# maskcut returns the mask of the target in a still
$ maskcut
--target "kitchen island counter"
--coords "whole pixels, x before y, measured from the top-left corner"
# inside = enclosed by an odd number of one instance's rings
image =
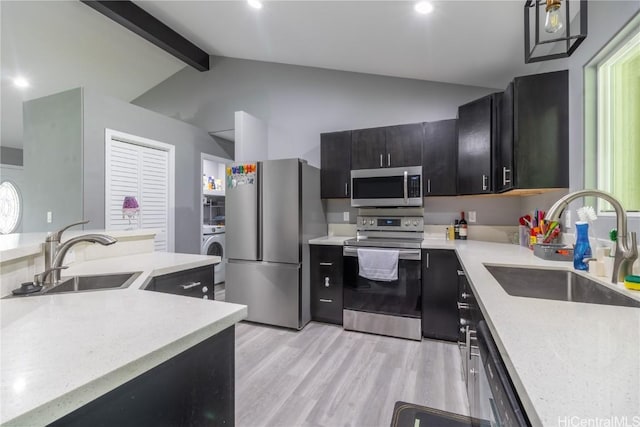
[[[65,276],[74,275],[142,271],[141,275],[126,289],[107,290],[13,298],[0,300],[2,349],[0,423],[10,425],[42,425],[54,421],[230,327],[246,317],[247,306],[140,290],[151,277],[200,266],[213,265],[221,260],[217,257],[157,252],[76,263],[65,272]]]

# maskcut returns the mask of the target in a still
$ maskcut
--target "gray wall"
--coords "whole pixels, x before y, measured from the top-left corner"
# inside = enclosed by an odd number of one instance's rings
[[[22,194],[24,205],[22,220],[22,230],[26,232],[54,230],[66,224],[80,220],[83,214],[82,186],[82,93],[80,88],[25,102],[23,106],[24,132],[24,169]],[[46,223],[46,211],[52,211],[52,223]]]
[[[640,2],[635,1],[592,1],[588,3],[589,10],[588,35],[585,40],[572,56],[564,60],[547,61],[543,63],[540,72],[564,69],[569,69],[569,116],[570,126],[569,130],[570,146],[570,189],[574,191],[585,187],[584,170],[585,149],[584,136],[584,104],[585,100],[583,72],[583,68],[630,19],[640,10]],[[611,218],[600,217],[594,224],[595,235],[599,238],[608,238],[608,231],[615,226],[615,220]],[[636,217],[630,220],[629,226],[631,231],[637,231],[640,235],[640,218]],[[583,203],[573,203],[572,208],[575,219],[575,209],[581,207]],[[595,102],[595,97],[590,97],[588,102]]]
[[[494,91],[492,89],[389,77],[221,57],[212,57],[212,71],[202,73],[186,68],[132,102],[168,116],[185,120],[210,131],[233,128],[234,111],[243,110],[269,122],[269,158],[300,157],[315,165],[319,165],[320,132],[453,118],[457,117],[457,106]],[[519,198],[496,198],[466,197],[461,198],[430,198],[425,200],[425,218],[429,224],[447,224],[464,209],[478,211],[478,225],[515,224],[520,213]],[[350,222],[354,222],[358,210],[350,208],[348,201],[332,200],[327,203],[328,221],[341,224],[344,211],[350,211]]]
[[[105,207],[105,128],[111,129],[175,145],[175,252],[199,253],[201,241],[200,211],[201,207],[200,192],[201,183],[200,160],[200,152],[222,157],[228,157],[205,131],[194,126],[110,97],[103,96],[89,90],[85,90],[84,103],[84,185],[84,206],[85,218],[90,219],[92,223],[92,228],[103,228]]]
[[[138,98],[133,103],[168,116],[181,119],[209,131],[214,131],[234,128],[234,111],[243,110],[269,123],[268,158],[300,157],[308,160],[311,165],[319,166],[320,132],[455,118],[458,106],[493,91],[492,89],[389,77],[222,57],[211,57],[211,71],[202,73],[187,67]]]

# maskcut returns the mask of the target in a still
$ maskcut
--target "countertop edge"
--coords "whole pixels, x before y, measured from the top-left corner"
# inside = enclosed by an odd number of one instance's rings
[[[483,316],[490,330],[492,337],[498,348],[501,357],[506,367],[510,378],[514,385],[517,395],[524,407],[526,415],[532,425],[543,425],[543,424],[527,391],[518,374],[517,369],[514,365],[504,345],[488,312],[483,303],[476,286],[468,273],[463,261],[455,248],[456,255],[465,273],[469,285],[472,289]]]
[[[119,368],[76,389],[71,391],[13,419],[5,420],[2,425],[11,426],[38,425],[50,423],[70,413],[127,382],[165,362],[192,347],[243,320],[247,315],[247,306],[242,306],[210,325],[201,328],[149,354]]]

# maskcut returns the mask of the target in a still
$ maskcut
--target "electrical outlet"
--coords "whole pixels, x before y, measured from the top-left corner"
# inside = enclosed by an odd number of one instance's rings
[[[567,229],[571,228],[572,224],[571,217],[571,211],[568,207],[565,211],[564,216],[564,225],[565,229]]]
[[[53,212],[49,211],[47,213],[47,223],[52,223],[52,213]]]
[[[470,223],[475,223],[476,221],[476,211],[469,211],[468,214],[468,219]]]
[[[348,222],[349,222],[350,218],[350,214],[349,211],[345,211],[344,213],[343,211],[343,221]]]

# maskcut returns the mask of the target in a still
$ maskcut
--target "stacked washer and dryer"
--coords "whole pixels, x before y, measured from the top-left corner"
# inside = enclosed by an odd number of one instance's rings
[[[204,224],[202,229],[203,231],[202,239],[201,254],[217,256],[224,258],[226,252],[225,245],[225,225],[208,225]],[[215,266],[214,271],[214,283],[217,284],[225,281],[225,270],[224,259],[223,261]]]

